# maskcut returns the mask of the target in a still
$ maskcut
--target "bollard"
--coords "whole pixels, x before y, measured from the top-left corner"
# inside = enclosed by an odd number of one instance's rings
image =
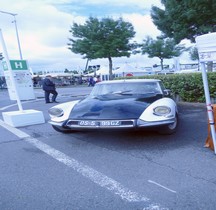
[[[213,140],[211,134],[210,123],[208,123],[208,134],[204,147],[209,148],[214,151],[214,145]],[[214,118],[214,122],[216,122],[216,104],[212,104],[213,114]],[[216,124],[214,124],[215,130],[216,128]]]

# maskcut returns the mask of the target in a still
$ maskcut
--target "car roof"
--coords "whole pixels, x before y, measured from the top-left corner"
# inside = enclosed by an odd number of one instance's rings
[[[111,84],[116,83],[132,83],[137,82],[135,83],[144,82],[159,82],[162,80],[156,79],[124,79],[120,80],[113,80],[103,81],[96,84],[108,84],[113,83]]]

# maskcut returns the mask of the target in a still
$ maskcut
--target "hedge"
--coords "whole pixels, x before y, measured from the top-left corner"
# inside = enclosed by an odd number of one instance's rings
[[[179,96],[182,101],[189,102],[197,102],[204,103],[205,101],[204,88],[201,71],[197,73],[188,73],[176,74],[156,75],[149,75],[137,77],[131,77],[134,78],[140,78],[138,79],[145,78],[149,78],[160,79],[163,83],[166,88],[171,90],[173,96]],[[216,97],[216,72],[208,72],[207,74],[209,89],[211,99],[214,100]]]

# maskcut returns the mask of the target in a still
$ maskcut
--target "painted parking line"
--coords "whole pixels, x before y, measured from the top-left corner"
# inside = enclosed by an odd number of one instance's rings
[[[148,180],[148,182],[156,185],[164,189],[173,193],[177,193],[177,192],[173,190],[158,183],[154,181],[150,180]]]
[[[0,111],[3,111],[12,107],[17,106],[19,105],[16,103],[0,108]],[[34,99],[36,100],[22,101],[22,104],[30,103],[40,101],[45,99]]]
[[[46,99],[42,98],[38,98],[34,100],[24,101],[21,102],[22,104],[31,103],[39,101],[43,101]],[[57,97],[60,98],[64,98],[75,97],[73,98],[80,97],[85,97],[86,95],[73,96],[69,95],[61,95]],[[16,103],[15,103],[4,107],[2,107],[0,109],[0,111],[3,111],[12,107],[17,106],[19,105]]]
[[[84,177],[89,179],[93,182],[101,187],[106,189],[118,196],[122,199],[129,202],[144,202],[149,207],[145,207],[144,209],[153,210],[168,210],[168,208],[161,207],[161,205],[157,204],[150,203],[150,199],[145,196],[141,195],[136,192],[132,191],[126,187],[125,187],[120,183],[111,178],[80,162],[55,149],[48,145],[40,141],[35,138],[33,138],[26,133],[5,123],[1,120],[0,121],[0,126],[1,126],[9,131],[18,137],[29,143],[35,147],[42,151],[51,157],[69,167],[80,174]]]
[[[3,111],[7,109],[16,105],[18,104],[16,103],[14,104],[13,104],[0,108],[0,111]]]

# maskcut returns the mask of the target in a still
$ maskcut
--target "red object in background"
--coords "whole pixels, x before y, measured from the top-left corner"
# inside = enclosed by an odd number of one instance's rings
[[[129,77],[132,76],[134,75],[132,73],[129,73],[125,75]]]

